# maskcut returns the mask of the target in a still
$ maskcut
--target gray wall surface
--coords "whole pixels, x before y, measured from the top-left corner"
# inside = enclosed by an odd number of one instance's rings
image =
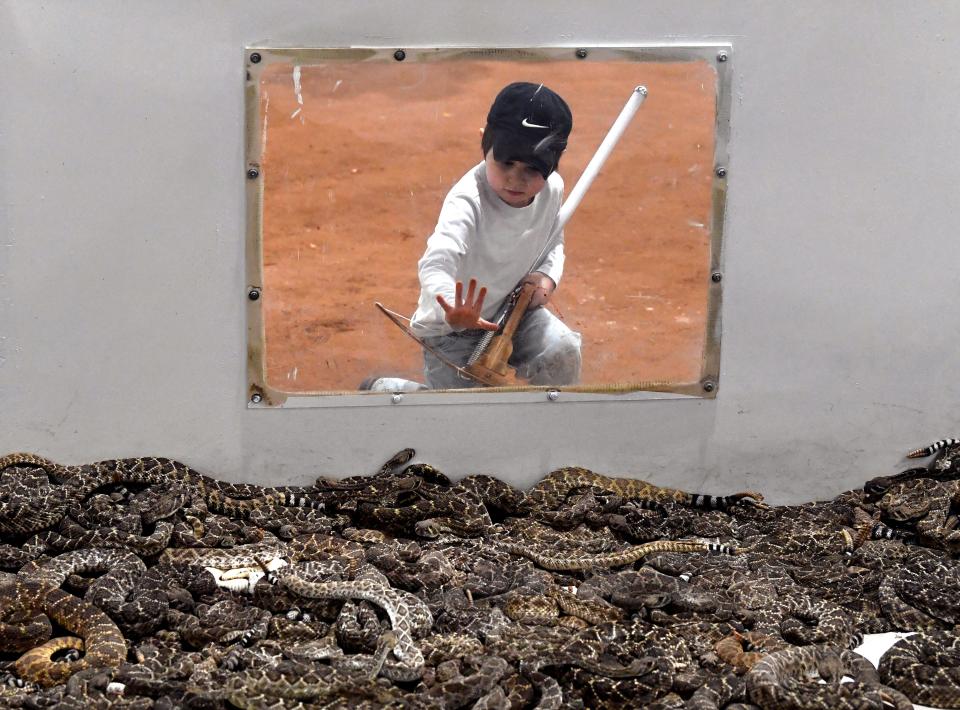
[[[317,476],[369,473],[405,445],[454,478],[483,471],[526,486],[551,469],[569,464],[715,494],[755,488],[777,503],[830,497],[874,475],[898,471],[906,450],[960,432],[960,319],[955,207],[960,181],[960,79],[955,67],[960,4],[928,0],[902,2],[809,0],[803,3],[671,0],[484,2],[357,0],[338,2],[173,2],[8,0],[0,5],[0,51],[4,60],[0,109],[0,451],[27,450],[67,463],[149,454],[174,458],[227,480],[303,483]],[[253,410],[246,409],[244,263],[243,46],[254,44],[336,46],[568,46],[665,42],[732,42],[735,61],[724,257],[723,349],[719,395],[715,400],[445,405]]]

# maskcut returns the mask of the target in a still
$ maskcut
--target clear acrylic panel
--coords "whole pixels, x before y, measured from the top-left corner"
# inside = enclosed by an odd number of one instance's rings
[[[546,389],[553,400],[717,395],[719,367],[722,234],[726,182],[731,48],[726,45],[604,48],[462,49],[247,48],[248,329],[249,391],[252,405],[275,406],[459,402],[540,399]],[[421,287],[417,270],[448,190],[484,158],[480,143],[490,104],[503,86],[516,81],[542,83],[564,98],[573,114],[573,128],[558,167],[569,200],[584,173],[638,89],[644,94],[600,168],[586,173],[592,181],[564,227],[565,265],[558,287],[545,308],[570,330],[580,334],[580,374],[574,381],[529,381],[525,369],[498,363],[507,376],[481,384],[465,378],[463,388],[412,390],[424,380],[424,347],[402,328],[417,308]],[[389,375],[384,391],[362,391],[361,382]]]

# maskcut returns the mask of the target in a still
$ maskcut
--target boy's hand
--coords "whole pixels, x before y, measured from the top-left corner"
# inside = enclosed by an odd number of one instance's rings
[[[452,307],[440,294],[436,295],[436,300],[444,311],[447,323],[456,330],[471,329],[476,328],[493,331],[498,329],[497,325],[480,317],[484,299],[487,291],[486,287],[482,287],[474,300],[477,283],[475,279],[470,279],[465,300],[463,296],[463,283],[458,281],[455,290],[455,303]]]
[[[528,306],[528,311],[546,305],[549,301],[552,294],[556,288],[555,282],[548,276],[540,272],[531,272],[523,279],[522,283],[530,283],[534,285],[535,289]]]

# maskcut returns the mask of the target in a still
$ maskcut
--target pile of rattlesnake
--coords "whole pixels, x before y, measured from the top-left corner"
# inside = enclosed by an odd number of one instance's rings
[[[0,707],[264,708],[726,708],[908,708],[912,702],[960,708],[960,533],[960,440],[944,439],[909,453],[929,462],[895,476],[868,479],[862,489],[795,506],[767,506],[755,491],[710,496],[568,466],[551,473],[525,492],[492,475],[475,475],[455,482],[403,449],[373,475],[319,480],[312,486],[276,488],[224,482],[170,459],[136,457],[67,467],[37,455],[14,453],[0,459]],[[854,651],[864,633],[921,630],[892,647],[876,669]]]

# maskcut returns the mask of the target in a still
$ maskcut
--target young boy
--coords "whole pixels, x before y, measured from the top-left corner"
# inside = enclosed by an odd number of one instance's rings
[[[532,385],[569,385],[579,381],[581,337],[544,308],[561,279],[564,262],[563,232],[558,228],[558,211],[563,198],[563,181],[556,170],[572,127],[572,115],[564,99],[541,84],[517,82],[504,87],[491,105],[481,143],[483,160],[460,179],[445,198],[437,225],[418,264],[421,293],[411,326],[427,345],[457,365],[464,366],[485,332],[498,329],[493,321],[506,298],[520,281],[533,283],[537,289],[514,337],[510,365],[516,368],[517,375]],[[424,371],[429,389],[479,387],[424,348]]]

